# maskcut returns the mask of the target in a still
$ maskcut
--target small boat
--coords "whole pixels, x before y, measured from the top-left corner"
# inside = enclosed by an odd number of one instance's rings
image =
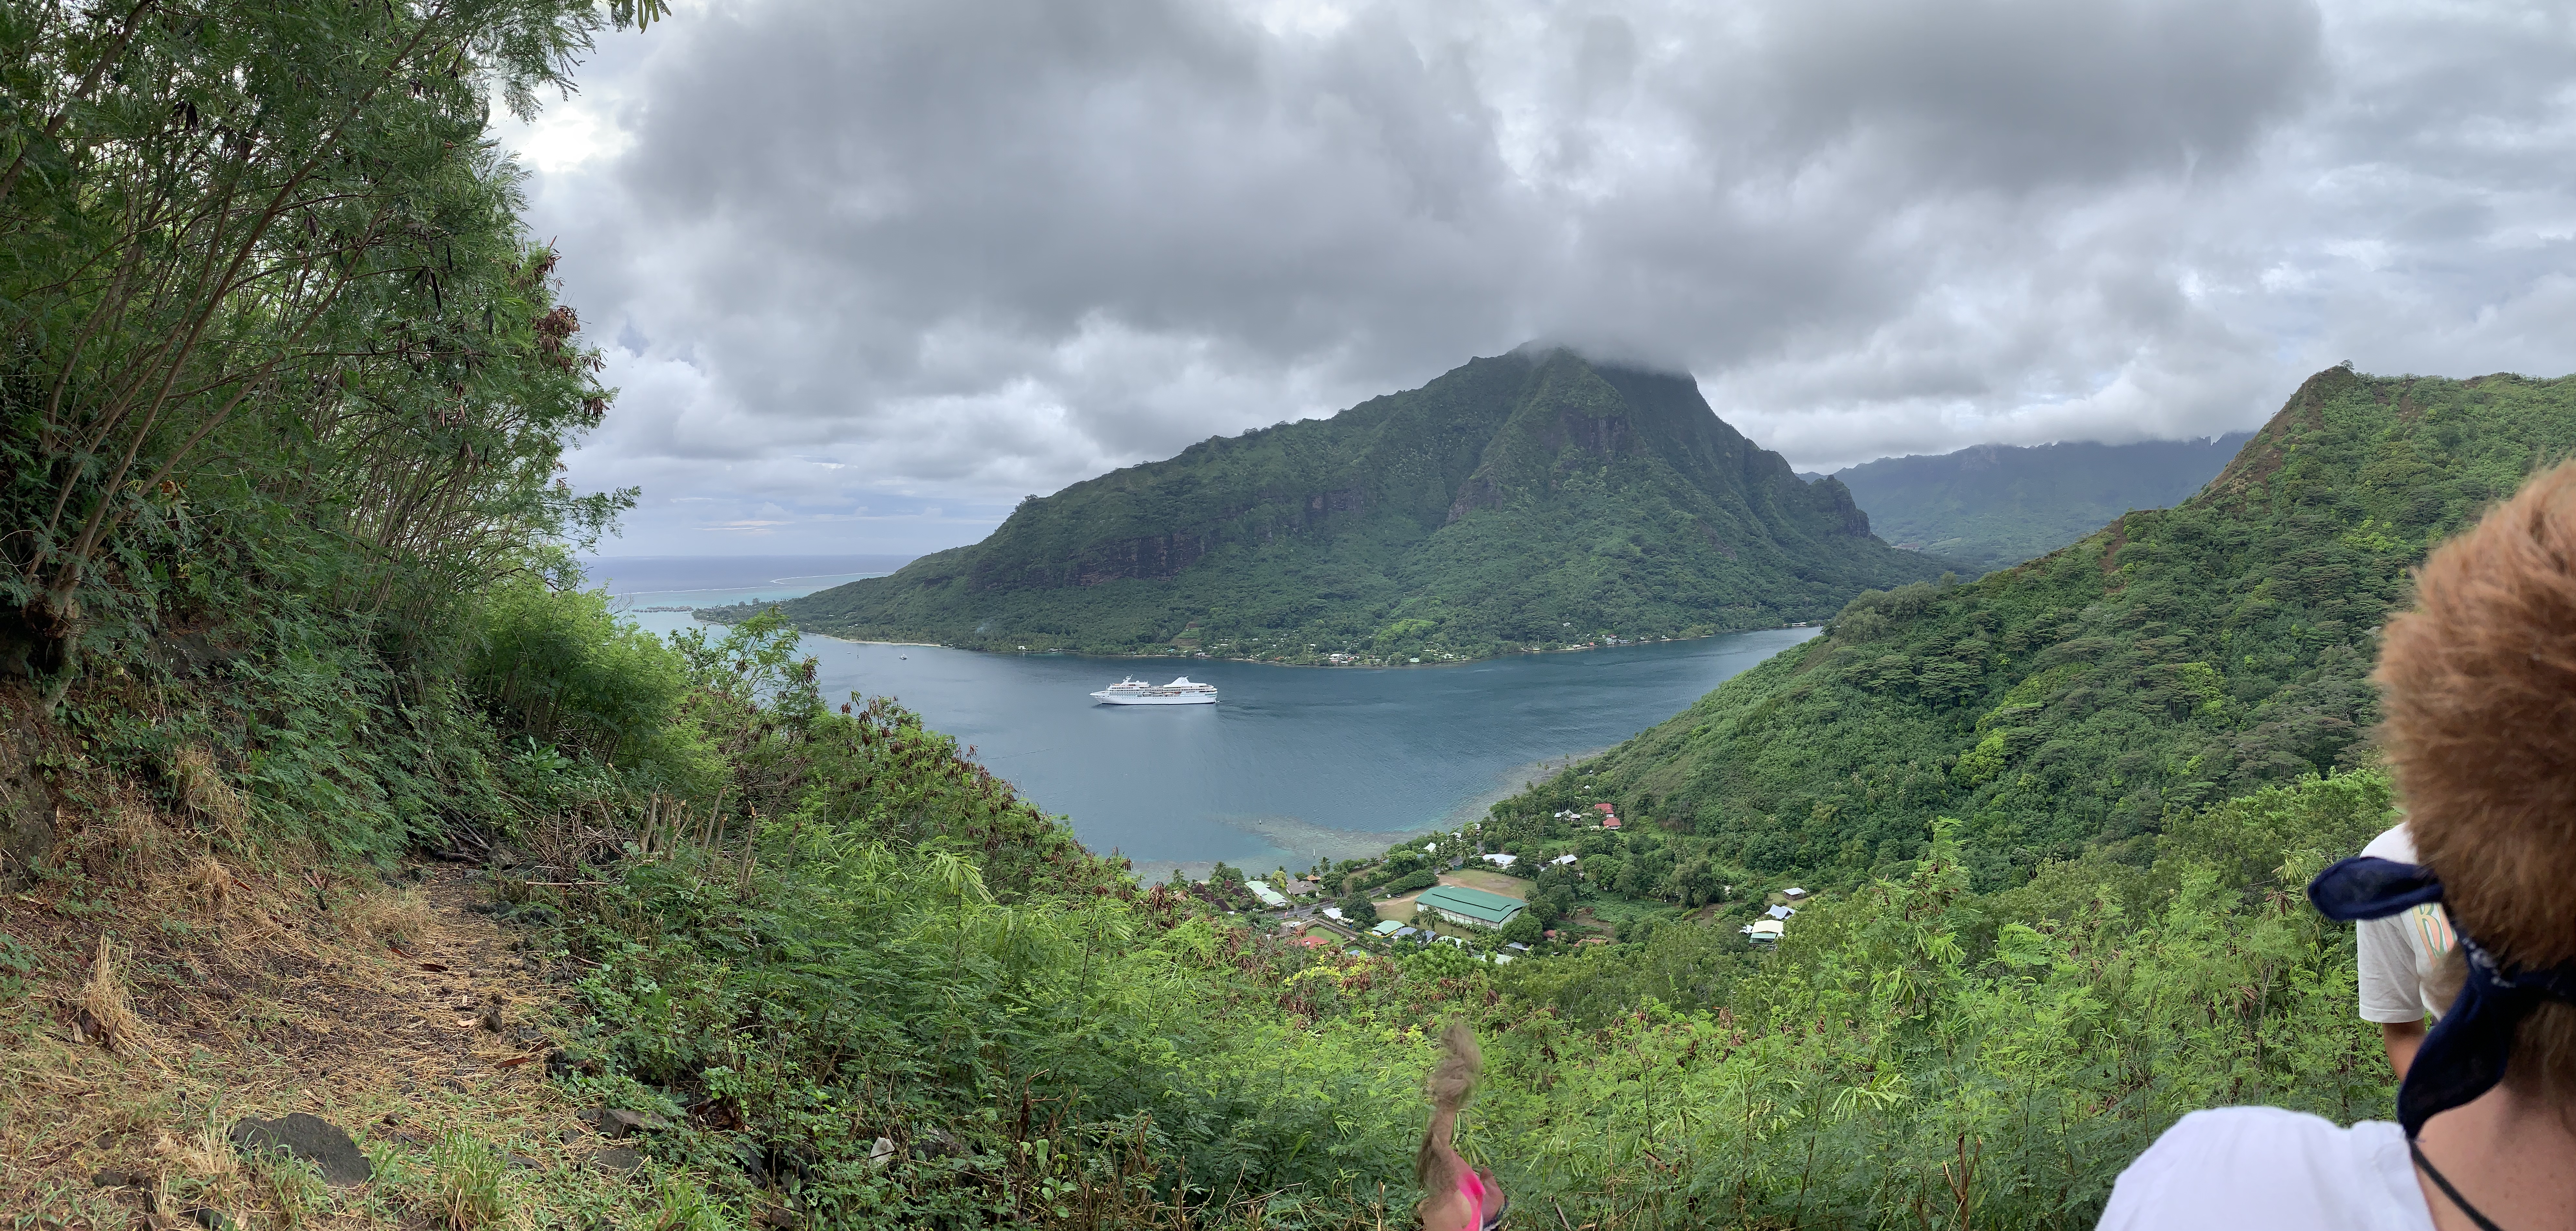
[[[1090,695],[1103,704],[1133,705],[1138,704],[1160,705],[1213,704],[1217,699],[1217,689],[1212,685],[1192,682],[1184,676],[1160,687],[1130,678]]]

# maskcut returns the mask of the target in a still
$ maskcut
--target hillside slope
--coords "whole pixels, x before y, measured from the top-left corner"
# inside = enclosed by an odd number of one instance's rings
[[[1984,444],[1941,455],[1885,458],[1835,472],[1885,541],[1943,555],[1984,570],[2008,566],[2061,548],[2131,510],[2168,507],[2185,500],[2215,475],[2253,434],[2238,432],[2204,440],[2150,441],[2119,445],[2073,442],[2027,447]]]
[[[784,611],[809,632],[925,639],[978,647],[1034,646],[1296,658],[1331,652],[1465,657],[1612,634],[1633,638],[1699,634],[1824,618],[1860,589],[1935,575],[1941,566],[1886,547],[1839,483],[1802,484],[1778,455],[1758,448],[1717,418],[1688,378],[1591,363],[1569,351],[1524,351],[1469,362],[1419,389],[1373,399],[1335,416],[1205,441],[1168,460],[1127,468],[1025,503],[985,542],[927,557],[889,577],[859,581],[788,603]]]
[[[2366,680],[2379,624],[2406,592],[2407,569],[2543,462],[2576,451],[2576,380],[2369,378],[2336,368],[2312,377],[2203,492],[2174,510],[2138,512],[2059,552],[1960,587],[1911,586],[1857,598],[1821,636],[1733,680],[1595,764],[1597,780],[1572,775],[1497,806],[1508,826],[1537,827],[1581,786],[1684,834],[1706,859],[1835,882],[1915,858],[1936,815],[1963,819],[1962,844],[1982,886],[2009,883],[2037,864],[2103,842],[2117,850],[2186,809],[2362,762],[2377,705]]]

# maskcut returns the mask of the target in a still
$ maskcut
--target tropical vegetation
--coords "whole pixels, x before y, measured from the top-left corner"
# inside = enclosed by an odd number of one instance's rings
[[[2368,681],[2380,625],[2407,594],[2407,570],[2539,466],[2576,450],[2576,381],[2493,376],[2472,380],[2366,377],[2338,367],[2312,377],[2203,492],[2171,510],[2131,512],[2077,544],[1966,585],[1908,585],[1855,598],[1818,636],[1729,681],[1679,716],[1495,809],[1506,850],[1565,838],[1553,813],[1599,800],[1656,831],[1674,869],[1704,858],[1719,881],[1791,873],[1828,883],[1860,883],[1920,858],[1934,817],[1958,817],[1962,857],[1979,889],[2018,885],[2042,866],[2096,849],[2144,851],[2172,819],[2250,792],[2366,765],[2377,702]]]

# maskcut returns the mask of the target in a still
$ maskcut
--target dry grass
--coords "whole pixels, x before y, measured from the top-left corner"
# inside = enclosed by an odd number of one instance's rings
[[[237,792],[216,768],[211,753],[203,747],[191,745],[174,754],[167,769],[171,778],[178,786],[183,804],[205,828],[237,846],[246,841],[247,809]]]
[[[286,906],[275,887],[244,879],[211,852],[202,849],[170,871],[150,877],[140,899],[172,904],[193,924],[211,927],[230,944],[256,944],[273,942],[286,931],[269,908]]]
[[[133,1011],[123,983],[117,972],[111,935],[100,933],[88,975],[73,998],[73,1037],[76,1042],[95,1042],[118,1054],[149,1053],[148,1032],[142,1020]]]
[[[433,912],[426,895],[417,886],[397,890],[366,893],[340,907],[337,913],[354,939],[379,946],[400,949],[408,948],[420,937],[429,933],[433,926]]]
[[[164,871],[176,861],[176,835],[158,822],[148,802],[122,797],[105,809],[85,816],[70,825],[59,852],[93,878],[112,883],[135,884],[154,873]]]
[[[464,869],[436,866],[423,886],[388,887],[296,851],[222,854],[189,821],[123,805],[65,827],[90,876],[46,882],[0,898],[0,927],[39,957],[28,995],[0,1006],[0,1210],[77,1229],[143,1225],[138,1193],[96,1188],[89,1178],[103,1169],[138,1173],[166,1216],[209,1205],[248,1227],[414,1228],[441,1214],[432,1146],[444,1133],[506,1151],[511,1208],[498,1225],[580,1225],[643,1200],[631,1185],[585,1165],[600,1141],[545,1075],[541,1057],[560,992],[537,979],[512,950],[515,937],[463,907],[485,892]],[[354,1189],[324,1189],[305,1172],[243,1166],[223,1134],[243,1116],[271,1117],[309,1111],[350,1132],[379,1164],[377,1179]],[[482,1027],[483,1011],[497,1002],[512,1005],[500,1035]]]
[[[200,1207],[224,1210],[243,1208],[252,1191],[250,1175],[224,1135],[221,1126],[210,1117],[195,1131],[179,1137],[164,1131],[157,1136],[150,1151],[153,1205],[163,1211]]]

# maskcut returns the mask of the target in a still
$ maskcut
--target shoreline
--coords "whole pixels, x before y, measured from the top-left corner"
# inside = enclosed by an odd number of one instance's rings
[[[1469,789],[1432,816],[1400,828],[1375,829],[1336,828],[1285,815],[1208,816],[1202,819],[1257,841],[1265,849],[1217,859],[1140,858],[1122,851],[1093,853],[1127,858],[1140,885],[1163,883],[1176,872],[1189,881],[1205,881],[1217,862],[1274,861],[1289,865],[1376,858],[1393,847],[1438,833],[1454,832],[1484,819],[1494,804],[1531,789],[1539,781],[1612,750],[1616,743],[1549,754],[1498,771],[1482,786]],[[1416,664],[1277,662],[1229,656],[1088,653],[1076,650],[983,650],[941,643],[801,632],[843,644],[952,649],[995,656],[1087,658],[1104,661],[1177,660],[1184,669],[1192,662],[1217,662],[1273,667],[1450,667],[1497,661],[1505,657],[1640,648],[1773,632],[1803,634],[1773,650],[1778,653],[1822,634],[1821,623],[1711,632],[1697,636],[1642,639],[1617,646],[1595,645],[1537,650],[1515,650],[1478,659]],[[1263,870],[1245,867],[1248,876]]]
[[[1271,661],[1255,658],[1209,655],[1118,654],[1066,649],[1018,651],[988,650],[943,643],[864,638],[799,629],[800,635],[817,636],[850,644],[955,649],[968,653],[1023,657],[1060,656],[1120,661],[1224,662],[1267,667],[1386,670],[1461,667],[1512,656],[1593,652],[1603,650],[1629,649],[1775,631],[1822,630],[1822,622],[1720,631],[1689,637],[1672,637],[1637,640],[1614,646],[1590,645],[1541,650],[1524,650],[1438,663],[1341,663],[1298,661]],[[688,609],[694,623],[723,625],[719,622],[697,618],[696,609]]]
[[[1357,830],[1319,826],[1296,817],[1272,816],[1217,819],[1215,823],[1270,843],[1275,852],[1257,858],[1301,861],[1375,858],[1393,847],[1437,833],[1457,832],[1470,823],[1480,821],[1493,804],[1533,787],[1537,781],[1572,765],[1602,755],[1618,745],[1557,754],[1513,766],[1499,773],[1497,783],[1467,795],[1431,822],[1397,830]],[[1167,881],[1175,870],[1190,881],[1205,881],[1217,860],[1129,859],[1139,884],[1150,885]],[[1256,876],[1263,870],[1245,867],[1246,874]]]

